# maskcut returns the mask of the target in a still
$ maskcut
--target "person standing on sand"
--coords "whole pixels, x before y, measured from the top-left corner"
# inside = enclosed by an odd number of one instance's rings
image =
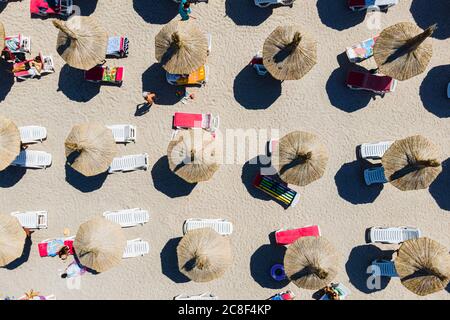
[[[190,2],[187,1],[189,0],[183,0],[180,2],[179,9],[179,13],[183,21],[188,20],[191,18],[190,13],[191,15]],[[194,18],[195,20],[195,17],[191,17]]]

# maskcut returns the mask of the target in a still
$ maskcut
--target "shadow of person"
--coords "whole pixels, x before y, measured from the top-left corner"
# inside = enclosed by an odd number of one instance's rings
[[[14,75],[8,70],[12,70],[12,63],[7,62],[0,58],[0,80],[1,78],[0,85],[0,102],[2,102],[6,97],[10,91],[14,83]]]
[[[449,194],[450,186],[450,158],[448,158],[442,162],[442,171],[429,187],[429,191],[432,196],[440,208],[447,211],[450,211],[450,198]]]
[[[14,166],[10,166],[5,169],[1,171],[0,172],[0,187],[3,188],[9,188],[14,186],[15,185],[22,179],[26,172],[26,168]]]
[[[420,87],[420,98],[425,108],[430,112],[441,118],[446,118],[450,117],[449,99],[447,96],[447,87],[450,80],[450,64],[448,65],[443,65],[432,68],[425,77]]]
[[[191,184],[187,182],[175,174],[170,170],[167,156],[163,156],[156,162],[151,171],[152,178],[154,186],[156,189],[171,198],[186,196],[190,194],[197,184]]]
[[[169,240],[163,248],[160,253],[162,273],[170,279],[176,283],[185,283],[190,281],[190,279],[182,273],[180,271],[178,267],[177,247],[182,237],[177,237],[179,238],[174,238]]]
[[[259,155],[246,162],[243,166],[241,175],[241,179],[248,192],[253,198],[266,201],[272,200],[274,199],[267,194],[253,186],[253,181],[257,174],[264,174],[264,168],[269,169],[270,167],[270,159],[265,155]],[[272,174],[276,174],[275,170]]]
[[[245,108],[253,110],[264,109],[269,107],[278,99],[281,94],[281,81],[274,79],[269,73],[265,76],[259,76],[253,68],[249,65],[248,65],[242,69],[236,77],[234,81],[233,88],[234,96],[237,102]]]
[[[391,260],[394,252],[393,250],[384,251],[373,245],[362,245],[356,247],[351,250],[348,260],[345,265],[346,271],[351,284],[360,291],[367,294],[379,291],[385,289],[390,281],[390,277],[376,277],[369,279],[371,275],[370,270],[367,269],[375,259],[384,259]]]
[[[57,91],[61,91],[71,100],[78,102],[88,102],[100,92],[100,84],[94,83],[89,82],[84,79],[84,71],[70,67],[68,64],[65,64],[60,73]]]
[[[78,190],[84,193],[88,193],[100,189],[108,176],[107,172],[102,173],[95,176],[87,177],[72,168],[69,163],[66,163],[65,168],[66,176],[65,180],[71,185]]]
[[[142,103],[136,106],[136,110],[134,114],[134,116],[139,117],[144,115],[150,111],[151,107],[148,103]]]
[[[349,113],[354,112],[367,106],[374,94],[367,91],[353,90],[347,87],[346,82],[348,72],[351,71],[369,72],[360,66],[353,64],[349,62],[345,53],[341,53],[337,58],[339,65],[339,67],[332,72],[326,84],[326,91],[331,104],[335,107]]]
[[[24,249],[21,256],[16,259],[7,265],[3,267],[7,269],[11,270],[15,269],[19,267],[23,264],[28,261],[30,254],[32,245],[32,241],[31,236],[30,237],[26,237],[24,247]]]
[[[273,5],[266,8],[260,8],[256,6],[252,0],[248,1],[236,0],[226,0],[225,5],[225,11],[227,16],[237,25],[257,26],[264,22],[271,15],[273,11]]]
[[[180,87],[174,86],[167,83],[166,78],[166,72],[159,63],[155,63],[148,68],[142,75],[142,85],[143,91],[154,92],[156,95],[155,105],[173,105],[177,103],[181,100],[182,96],[177,95],[177,92],[184,90]]]
[[[420,28],[425,29],[431,25],[437,23],[438,29],[433,33],[432,37],[443,40],[450,37],[450,25],[449,18],[450,6],[450,2],[445,0],[441,0],[433,1],[431,6],[429,0],[413,0],[410,9],[410,11],[416,23]]]
[[[366,13],[365,11],[355,12],[350,10],[350,9],[347,5],[347,1],[340,1],[318,0],[316,5],[317,7],[319,16],[323,24],[333,29],[340,30],[340,31],[354,26],[364,21]]]
[[[361,161],[355,161],[343,164],[336,174],[334,178],[337,188],[339,196],[345,200],[353,204],[365,204],[374,202],[380,193],[384,186],[383,184],[376,184],[369,186],[365,184],[363,175],[364,169],[370,167],[370,165]]]
[[[141,17],[145,21],[152,24],[165,24],[169,22],[178,15],[178,4],[173,1],[152,1],[150,4],[148,0],[133,0],[133,8]]]
[[[275,264],[283,264],[284,256],[287,249],[283,246],[279,246],[266,244],[259,247],[252,255],[250,260],[250,264],[251,274],[253,278],[261,287],[275,289],[280,289],[284,287],[289,283],[288,279],[281,281],[277,281],[272,278],[270,273],[271,267]]]
[[[80,12],[75,12],[76,15],[87,16],[91,15],[95,10],[97,6],[98,0],[74,0],[73,2],[74,6],[78,6],[78,7],[80,10]]]

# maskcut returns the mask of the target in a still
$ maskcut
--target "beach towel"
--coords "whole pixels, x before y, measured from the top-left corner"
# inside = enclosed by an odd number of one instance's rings
[[[63,239],[56,239],[49,242],[48,241],[47,248],[47,255],[51,257],[55,257],[58,253],[59,250],[65,245]]]

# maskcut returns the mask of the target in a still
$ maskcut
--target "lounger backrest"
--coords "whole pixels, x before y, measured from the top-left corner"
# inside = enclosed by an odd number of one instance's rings
[[[376,184],[386,183],[388,181],[387,180],[384,173],[384,168],[382,167],[376,167],[378,168],[373,168],[365,169],[364,172],[364,176],[365,182],[367,185]]]
[[[32,229],[37,228],[38,224],[38,217],[37,212],[15,212],[10,214],[12,215],[18,219],[22,227]]]
[[[189,219],[185,221],[183,228],[183,234],[191,230],[202,228],[211,228],[221,235],[230,235],[233,231],[233,227],[232,223],[226,220],[220,219]]]
[[[395,265],[393,261],[381,261],[379,262],[375,262],[372,264],[373,268],[373,271],[376,275],[386,277],[396,277],[398,276],[397,272],[395,268]]]

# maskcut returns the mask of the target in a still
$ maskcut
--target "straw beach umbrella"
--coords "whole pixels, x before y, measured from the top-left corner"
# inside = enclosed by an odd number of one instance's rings
[[[15,124],[10,120],[1,116],[0,117],[0,171],[3,170],[11,164],[20,153],[20,149],[21,143],[20,134],[19,130]]]
[[[384,154],[382,158],[382,162],[384,169],[386,178],[396,187],[402,191],[423,189],[428,187],[439,174],[442,170],[440,158],[440,151],[436,145],[423,136],[417,135],[395,141]]]
[[[82,265],[98,272],[103,272],[118,265],[121,261],[126,245],[126,238],[119,224],[110,221],[100,216],[92,219],[82,224],[78,229],[74,243],[75,252]]]
[[[322,237],[305,237],[297,240],[288,247],[284,259],[284,266],[285,272],[289,279],[295,283],[298,287],[311,290],[319,289],[329,284],[335,277],[337,273],[337,266],[339,259],[332,244],[326,239]]]
[[[447,248],[435,241],[425,237],[406,241],[402,244],[394,261],[396,270],[400,278],[403,285],[408,289],[418,295],[423,296],[442,290],[450,283],[450,255]]]
[[[385,29],[381,32],[374,46],[374,58],[378,66],[381,73],[401,81],[409,79],[425,71],[431,59],[433,51],[430,37],[436,29],[436,25],[431,26],[424,31],[413,23],[407,22],[401,22]]]
[[[272,162],[277,169],[281,179],[286,182],[300,186],[304,186],[322,177],[325,171],[328,159],[328,153],[325,146],[316,135],[307,132],[299,131],[294,131],[281,138],[278,143],[272,156]]]
[[[99,25],[96,19],[90,16],[74,16],[65,22],[58,20],[54,20],[53,23],[60,31],[57,40],[57,50],[60,55],[71,67],[84,70],[88,70],[103,62],[106,54],[108,38],[107,32]]]
[[[26,234],[19,222],[16,218],[8,214],[0,214],[0,266],[4,266],[8,264],[21,256],[23,252],[26,238]]]
[[[211,228],[201,228],[192,230],[186,233],[177,246],[178,265],[180,271],[193,281],[198,282],[207,282],[221,277],[232,264],[232,257],[231,244],[229,238],[219,234]]]
[[[5,37],[6,39],[5,29],[3,23],[0,22],[0,48],[2,48],[2,51],[5,46]]]
[[[263,48],[263,64],[274,78],[280,80],[297,80],[301,78],[313,68],[317,61],[317,44],[315,40],[298,26],[279,26],[271,33],[265,41]]]
[[[161,63],[164,69],[168,72],[174,74],[189,74],[205,64],[207,59],[208,51],[208,41],[204,32],[203,33],[192,20],[182,21],[174,20],[162,28],[160,32],[156,35],[155,42],[155,54],[157,61]]]
[[[169,166],[172,171],[187,182],[191,183],[195,183],[210,180],[219,167],[218,158],[218,147],[215,138],[208,132],[204,130],[196,130],[190,129],[180,131],[172,140],[169,144],[167,150]]]
[[[97,123],[85,123],[74,126],[65,141],[65,149],[66,157],[70,157],[74,152],[77,156],[71,164],[72,168],[86,176],[93,176],[105,172],[111,164],[113,159],[117,152],[117,147],[111,130]]]

